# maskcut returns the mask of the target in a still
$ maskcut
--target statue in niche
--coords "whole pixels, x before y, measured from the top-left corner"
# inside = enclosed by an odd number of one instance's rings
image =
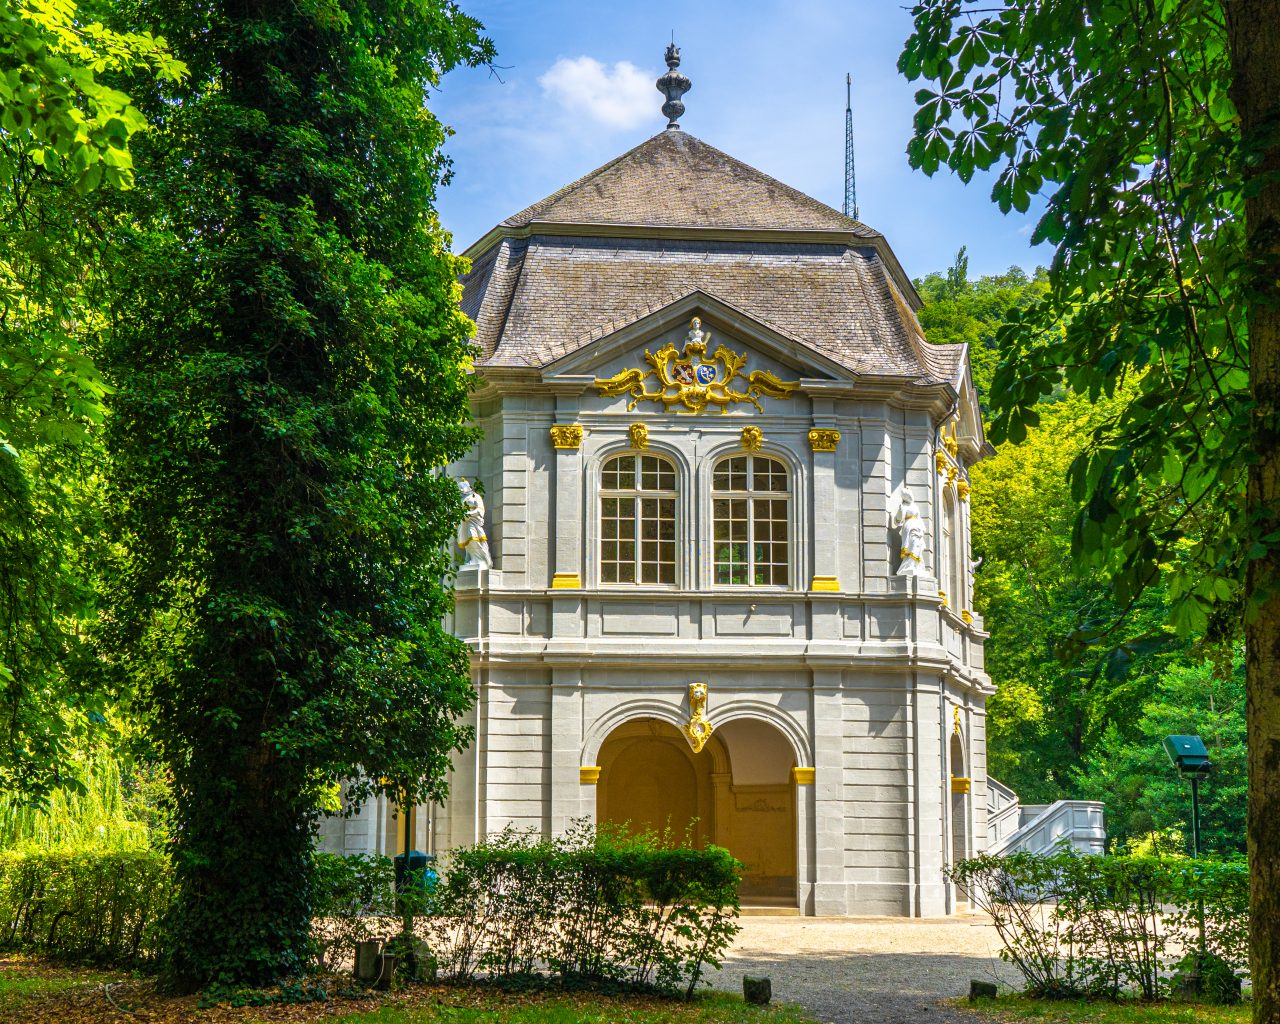
[[[897,572],[898,576],[911,577],[924,575],[924,567],[925,529],[919,510],[910,491],[904,488],[899,506],[892,518],[892,525],[899,530],[901,537],[900,564]]]
[[[483,499],[466,478],[460,478],[458,484],[465,512],[463,521],[458,525],[457,542],[464,556],[463,566],[476,565],[492,569],[493,563],[485,530],[485,507]]]

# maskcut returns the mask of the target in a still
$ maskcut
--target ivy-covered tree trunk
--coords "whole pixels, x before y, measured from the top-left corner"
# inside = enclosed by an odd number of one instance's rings
[[[118,394],[110,434],[122,559],[114,591],[114,655],[144,678],[157,739],[172,769],[178,806],[173,854],[180,894],[170,920],[170,980],[181,990],[216,984],[266,984],[302,971],[307,957],[313,835],[324,789],[358,776],[360,796],[382,786],[416,799],[441,796],[449,755],[468,738],[455,721],[472,700],[465,649],[443,631],[452,533],[461,511],[457,487],[437,470],[469,447],[465,366],[471,326],[458,308],[457,261],[432,212],[445,131],[423,106],[426,93],[451,66],[487,60],[492,51],[476,24],[445,0],[330,0],[323,2],[140,0],[135,14],[163,32],[192,71],[183,88],[145,101],[156,126],[138,156],[138,183],[113,246],[119,283],[106,361]]]
[[[1248,317],[1251,391],[1254,403],[1252,463],[1248,483],[1248,512],[1255,519],[1257,535],[1280,532],[1280,0],[1233,0],[1227,7],[1233,69],[1232,97],[1240,115],[1246,181],[1245,210],[1250,286]],[[1260,1024],[1280,1023],[1280,544],[1271,543],[1265,556],[1250,563],[1247,590],[1257,599],[1257,615],[1246,623],[1249,774],[1249,856],[1251,867],[1251,968],[1254,996],[1254,1020]]]

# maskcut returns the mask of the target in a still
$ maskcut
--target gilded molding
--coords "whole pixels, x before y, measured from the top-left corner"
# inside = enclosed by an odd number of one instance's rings
[[[696,682],[689,684],[690,719],[681,729],[695,753],[700,752],[715,729],[707,718],[706,711],[708,688],[706,683]]]
[[[644,450],[648,448],[649,444],[649,434],[648,427],[643,423],[638,422],[630,425],[628,432],[631,447],[637,450]]]
[[[570,425],[554,425],[549,428],[552,443],[556,449],[580,449],[584,434],[583,427],[576,424]]]
[[[671,343],[666,344],[655,354],[645,351],[644,358],[652,369],[628,368],[607,379],[597,378],[594,383],[601,395],[606,397],[629,396],[628,411],[632,411],[640,400],[655,402],[666,408],[677,406],[693,413],[701,413],[712,407],[723,413],[730,404],[747,402],[763,413],[760,397],[787,398],[799,385],[799,381],[784,382],[767,370],[755,370],[745,375],[742,370],[748,358],[744,352],[736,354],[722,344],[716,348],[709,361],[704,358],[711,339],[711,333],[702,331],[700,318],[694,317],[681,352]],[[735,390],[731,385],[740,378],[747,384],[744,391]],[[659,386],[651,391],[645,384],[652,380]]]
[[[791,772],[793,781],[797,785],[813,785],[815,782],[816,769],[813,767],[803,767],[797,766],[792,768]]]
[[[762,449],[764,438],[763,431],[758,426],[744,426],[741,432],[741,447],[748,452],[757,452]]]
[[[556,572],[553,576],[551,584],[551,589],[582,589],[582,583],[579,574],[575,572]]]
[[[810,589],[813,591],[828,592],[839,592],[841,588],[838,577],[831,575],[815,575],[812,580]]]
[[[601,775],[601,767],[597,766],[580,766],[580,785],[597,785]]]
[[[808,439],[813,452],[835,452],[841,436],[838,430],[832,429],[821,429],[815,428],[808,431]]]

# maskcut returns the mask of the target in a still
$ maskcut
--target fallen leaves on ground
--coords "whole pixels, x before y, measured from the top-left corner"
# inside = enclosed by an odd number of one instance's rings
[[[803,1019],[784,1009],[758,1010],[721,994],[686,1003],[654,996],[615,997],[586,992],[533,991],[515,992],[484,986],[415,985],[399,992],[373,992],[355,988],[349,978],[327,977],[307,982],[308,989],[321,988],[327,996],[323,1001],[275,1002],[259,1005],[201,1007],[199,996],[177,997],[158,992],[154,978],[51,965],[38,960],[15,958],[0,961],[0,1023],[9,1024],[274,1024],[280,1022],[341,1021],[353,1017],[352,1024],[420,1024],[484,1022],[581,1022],[595,1024],[725,1024],[766,1019],[775,1024],[799,1024]]]

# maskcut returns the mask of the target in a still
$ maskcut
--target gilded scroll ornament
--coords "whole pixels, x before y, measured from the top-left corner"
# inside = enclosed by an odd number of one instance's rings
[[[958,468],[953,464],[948,467],[947,472],[947,483],[951,484],[956,482],[958,475]]]
[[[808,433],[808,438],[811,448],[815,452],[834,452],[837,448],[841,436],[838,430],[832,429],[811,429]]]
[[[695,754],[701,751],[714,730],[706,715],[706,708],[708,692],[707,683],[689,683],[690,719],[682,728]]]
[[[968,481],[961,479],[956,483],[958,497],[962,501],[968,501],[971,493],[971,487]]]
[[[628,429],[628,434],[631,447],[637,450],[644,450],[648,448],[649,444],[649,431],[645,424],[637,422],[632,424]]]
[[[745,426],[741,432],[741,447],[748,452],[757,452],[761,450],[763,446],[764,436],[762,431],[759,427],[753,426]]]
[[[798,386],[798,381],[784,382],[767,370],[755,370],[746,375],[742,370],[747,358],[745,353],[736,354],[722,344],[717,347],[708,361],[705,357],[712,335],[702,330],[700,318],[694,316],[682,350],[678,351],[673,343],[666,344],[655,354],[645,350],[644,359],[652,368],[646,371],[636,368],[626,369],[608,379],[596,379],[595,386],[604,397],[630,396],[629,411],[641,400],[660,403],[664,408],[679,407],[693,413],[701,413],[713,407],[722,413],[733,403],[747,402],[763,413],[760,397],[787,398]],[[737,390],[731,385],[740,380],[746,381],[746,390]],[[650,380],[657,384],[652,391],[647,385]]]
[[[550,434],[554,447],[558,449],[580,449],[584,434],[582,426],[574,424],[575,425],[557,425],[550,427]]]
[[[939,474],[945,473],[947,468],[947,457],[945,451],[938,449],[935,454],[935,463],[936,469]]]
[[[961,711],[959,706],[953,706],[953,731],[956,736],[961,736]]]
[[[961,620],[967,625],[971,625],[973,621],[972,613],[968,610],[961,610]]]
[[[944,428],[941,432],[941,440],[948,454],[954,459],[958,458],[958,441],[955,422],[953,421],[951,425],[951,433],[948,437]]]

